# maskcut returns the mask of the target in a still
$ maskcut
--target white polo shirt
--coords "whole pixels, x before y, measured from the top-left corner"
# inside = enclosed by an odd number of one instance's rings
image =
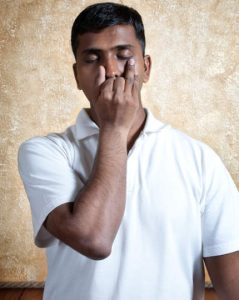
[[[78,191],[83,187],[91,172],[97,148],[99,128],[90,119],[85,110],[81,110],[76,123],[61,134],[51,134],[45,137],[35,137],[22,144],[19,151],[19,169],[31,206],[36,245],[47,248],[48,272],[44,293],[44,300],[176,300],[202,300],[204,293],[204,278],[202,257],[221,255],[239,250],[239,200],[237,188],[218,156],[206,145],[156,120],[148,110],[144,128],[128,155],[127,170],[127,195],[125,212],[114,242],[111,255],[106,259],[99,261],[92,260],[75,251],[48,233],[43,227],[43,223],[48,214],[56,207],[66,202],[73,201]]]

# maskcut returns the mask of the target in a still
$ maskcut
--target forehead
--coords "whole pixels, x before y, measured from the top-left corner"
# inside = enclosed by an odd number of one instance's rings
[[[135,48],[141,48],[140,43],[136,36],[134,27],[130,25],[113,25],[115,26],[108,27],[96,33],[90,32],[82,34],[78,36],[78,52],[81,52],[89,48],[95,48],[105,50],[111,49],[120,45],[131,45]]]

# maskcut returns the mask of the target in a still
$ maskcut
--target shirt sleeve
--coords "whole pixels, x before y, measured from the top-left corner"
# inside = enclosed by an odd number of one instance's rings
[[[43,224],[48,214],[56,207],[64,203],[73,202],[79,190],[83,185],[79,177],[73,169],[70,163],[69,156],[66,150],[63,140],[59,143],[47,137],[37,137],[25,142],[20,146],[18,156],[18,164],[19,170],[31,207],[35,244],[40,247],[46,247],[50,245],[56,240],[45,228]]]
[[[203,159],[203,184],[204,188],[203,195],[203,201],[204,205],[202,217],[202,228],[203,250],[203,256],[205,257],[216,256],[231,253],[239,250],[239,194],[237,188],[232,179],[229,173],[218,156],[209,148]]]

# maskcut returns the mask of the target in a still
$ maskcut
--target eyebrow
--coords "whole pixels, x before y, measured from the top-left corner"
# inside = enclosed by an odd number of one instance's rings
[[[118,50],[118,51],[127,49],[131,49],[130,50],[134,48],[134,46],[130,44],[121,44],[123,45],[118,45],[111,48],[110,47],[110,51],[114,50]],[[99,48],[91,47],[93,48],[87,48],[82,51],[81,54],[85,54],[98,53],[105,51]]]

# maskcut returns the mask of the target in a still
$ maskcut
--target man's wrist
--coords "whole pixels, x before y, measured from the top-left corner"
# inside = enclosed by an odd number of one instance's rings
[[[100,129],[99,138],[100,142],[109,146],[120,147],[121,149],[121,146],[126,149],[127,149],[127,145],[128,131],[123,128],[116,127],[112,126],[104,126],[104,127]]]
[[[100,128],[100,135],[103,136],[114,137],[120,137],[118,138],[123,139],[127,140],[127,135],[128,137],[129,130],[123,127],[119,126],[102,126],[104,127]]]

